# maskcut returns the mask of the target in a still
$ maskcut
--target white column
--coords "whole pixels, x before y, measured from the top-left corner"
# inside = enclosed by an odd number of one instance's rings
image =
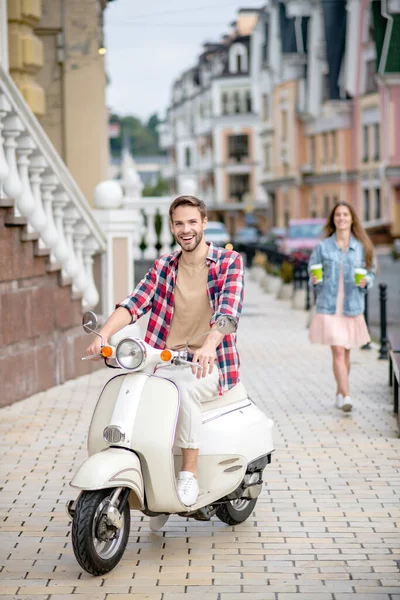
[[[0,65],[7,73],[9,69],[8,56],[8,33],[7,10],[7,0],[0,0]]]
[[[34,155],[31,160],[29,168],[31,187],[35,203],[35,208],[30,218],[30,222],[36,231],[40,233],[45,230],[47,222],[47,217],[43,207],[41,188],[42,175],[45,170],[47,165],[45,159],[40,155]]]
[[[78,214],[75,208],[72,204],[69,204],[64,212],[64,218],[65,238],[68,249],[68,256],[67,260],[63,264],[63,269],[67,275],[72,278],[76,276],[79,267],[76,259],[73,240],[73,236],[75,225],[78,220]]]
[[[4,94],[0,94],[0,198],[4,195],[3,188],[3,183],[5,179],[9,173],[9,169],[8,164],[6,160],[4,149],[4,139],[2,135],[2,131],[4,126],[2,121],[7,114],[11,109],[11,108]]]
[[[84,294],[86,289],[88,285],[88,280],[84,264],[83,258],[83,254],[84,242],[88,236],[89,230],[86,224],[81,220],[80,220],[74,229],[74,246],[76,259],[78,266],[77,274],[75,276],[73,282],[74,287],[78,290]]]
[[[87,278],[87,285],[82,303],[85,308],[92,308],[96,306],[99,300],[99,295],[93,277],[93,256],[98,248],[98,244],[92,236],[90,236],[84,241],[83,252],[83,260]]]
[[[15,116],[7,116],[4,120],[3,136],[5,140],[4,146],[5,150],[5,155],[9,171],[3,183],[3,188],[6,194],[11,198],[15,200],[18,198],[22,191],[22,185],[18,171],[16,159],[17,138],[23,129],[20,120]],[[20,216],[17,207],[15,207],[15,214]]]
[[[53,250],[57,242],[57,231],[54,222],[52,205],[53,199],[53,193],[57,186],[58,182],[56,175],[47,175],[42,178],[41,189],[42,187],[42,198],[44,209],[46,216],[46,227],[42,230],[41,235],[48,248]]]
[[[32,193],[29,177],[30,156],[35,148],[33,141],[29,136],[25,135],[18,139],[17,154],[18,156],[17,161],[22,188],[22,192],[17,199],[17,206],[23,216],[30,218],[35,210],[35,199]]]
[[[157,242],[155,227],[155,217],[156,207],[145,207],[145,214],[147,218],[147,229],[145,238],[146,248],[144,252],[144,259],[155,259],[157,256],[157,251],[155,246]]]
[[[63,218],[63,209],[68,203],[68,197],[66,193],[60,189],[54,193],[53,204],[53,211],[55,228],[57,229],[58,239],[54,250],[54,254],[57,260],[63,265],[67,261],[69,254],[68,246],[66,242]]]

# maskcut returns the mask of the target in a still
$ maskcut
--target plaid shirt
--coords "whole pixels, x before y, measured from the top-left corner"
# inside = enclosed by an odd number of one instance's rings
[[[171,254],[164,255],[157,259],[151,268],[135,289],[131,295],[116,306],[126,308],[132,316],[132,323],[151,310],[145,341],[155,348],[164,349],[174,311],[174,292],[181,249]],[[238,320],[242,309],[244,276],[242,259],[240,254],[234,251],[229,251],[210,244],[206,262],[209,267],[207,289],[213,315],[210,322],[210,327],[214,324],[218,316],[224,314],[233,316]],[[216,349],[219,372],[219,390],[220,394],[235,386],[239,380],[239,357],[236,346],[236,334],[227,334]]]

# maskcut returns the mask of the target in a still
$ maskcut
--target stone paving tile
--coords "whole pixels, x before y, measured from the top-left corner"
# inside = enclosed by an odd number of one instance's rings
[[[173,600],[185,597],[213,600],[353,600],[400,600],[400,448],[387,381],[387,363],[378,360],[376,351],[353,351],[351,381],[355,410],[350,414],[339,413],[333,406],[334,390],[329,349],[308,344],[305,313],[291,310],[287,301],[278,301],[263,293],[256,283],[246,282],[245,307],[238,332],[242,364],[242,378],[252,398],[275,422],[274,436],[276,451],[265,473],[265,486],[252,516],[244,524],[231,528],[214,519],[209,523],[192,522],[176,517],[170,519],[163,532],[155,534],[148,530],[148,518],[132,512],[131,534],[126,552],[119,566],[107,576],[94,578],[82,572],[72,552],[69,521],[64,509],[65,502],[77,494],[68,484],[77,466],[85,459],[87,430],[98,394],[110,376],[108,369],[79,378],[0,410],[0,479],[2,483],[0,498],[0,600],[10,598],[46,600],[65,600],[79,596],[89,600]]]

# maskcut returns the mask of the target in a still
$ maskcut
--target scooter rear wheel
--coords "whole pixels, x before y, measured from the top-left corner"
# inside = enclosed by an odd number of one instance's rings
[[[252,513],[257,502],[257,499],[248,500],[242,499],[233,500],[219,506],[216,512],[216,516],[223,522],[229,525],[236,525],[245,521]]]
[[[72,541],[75,557],[82,568],[91,575],[101,575],[109,572],[116,566],[122,557],[128,541],[130,526],[130,509],[127,501],[122,512],[122,528],[113,532],[104,521],[103,515],[109,498],[115,489],[106,489],[95,491],[84,491],[78,499],[72,524]],[[109,534],[111,539],[106,539]]]

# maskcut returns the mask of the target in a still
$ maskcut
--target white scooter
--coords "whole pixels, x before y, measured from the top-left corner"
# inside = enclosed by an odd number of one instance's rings
[[[181,504],[177,492],[176,477],[181,469],[182,460],[181,449],[173,446],[180,402],[178,389],[172,381],[157,375],[157,365],[192,365],[188,359],[188,343],[184,351],[156,350],[137,337],[129,337],[133,326],[127,326],[110,339],[110,346],[102,346],[101,355],[109,366],[123,369],[122,373],[111,378],[102,390],[93,415],[88,436],[88,458],[79,468],[70,484],[82,491],[77,499],[68,502],[66,508],[72,520],[72,542],[76,559],[84,570],[93,575],[105,574],[114,568],[122,557],[128,540],[130,525],[130,510],[138,510],[149,516],[175,514],[208,522],[214,515],[231,526],[246,520],[252,513],[262,488],[262,476],[265,466],[271,462],[271,455],[274,450],[272,435],[273,423],[249,398],[241,382],[215,401],[203,404],[202,427],[198,464],[199,498],[191,508]],[[236,329],[236,322],[232,317],[224,316],[217,320],[216,326],[224,335],[232,334]],[[83,316],[84,331],[97,334],[97,317],[92,311]]]

